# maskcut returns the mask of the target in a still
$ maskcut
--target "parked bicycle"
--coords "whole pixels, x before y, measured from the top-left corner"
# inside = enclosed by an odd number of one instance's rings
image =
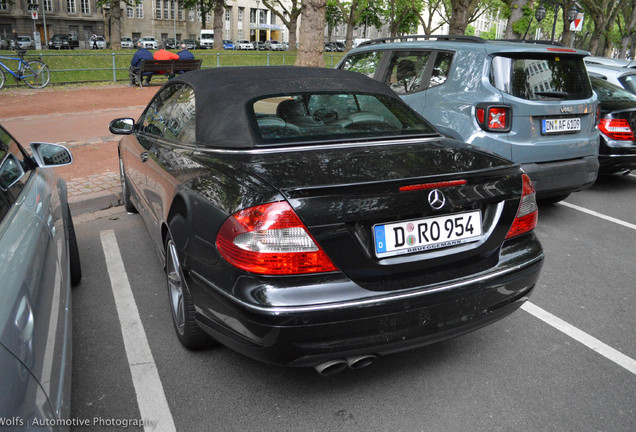
[[[23,49],[16,49],[17,57],[0,55],[0,89],[4,86],[5,80],[5,73],[3,69],[14,77],[17,82],[22,81],[28,86],[32,88],[44,88],[50,82],[50,72],[47,65],[40,60],[25,60],[24,55],[27,51]],[[18,67],[17,71],[12,71],[10,67],[6,65],[3,61],[18,61]]]

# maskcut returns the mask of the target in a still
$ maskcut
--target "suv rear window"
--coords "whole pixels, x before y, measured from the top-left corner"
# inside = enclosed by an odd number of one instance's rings
[[[556,56],[517,57],[495,56],[492,61],[490,73],[490,81],[493,86],[508,94],[528,100],[574,100],[590,98],[593,94],[582,58],[577,56]]]

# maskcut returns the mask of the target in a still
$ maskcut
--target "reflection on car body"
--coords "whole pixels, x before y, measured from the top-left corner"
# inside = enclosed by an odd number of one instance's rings
[[[55,144],[31,143],[31,157],[8,132],[0,126],[0,263],[0,292],[2,299],[0,305],[0,378],[0,419],[16,421],[14,430],[30,429],[32,425],[27,423],[69,418],[70,412],[71,356],[71,284],[76,285],[81,279],[81,270],[76,240],[67,200],[65,184],[50,167],[66,165],[72,161],[71,153],[65,148]],[[37,430],[60,430],[52,426]]]
[[[112,120],[110,131],[122,135],[119,151],[124,204],[129,211],[139,210],[166,265],[169,303],[177,336],[187,348],[201,348],[214,340],[259,361],[288,366],[313,366],[322,374],[369,365],[377,356],[416,347],[469,332],[512,313],[526,300],[537,280],[543,260],[543,251],[533,232],[537,215],[534,191],[529,180],[515,163],[444,137],[402,101],[386,85],[355,73],[327,69],[282,67],[241,67],[190,72],[168,82],[155,96],[138,121],[128,118]]]

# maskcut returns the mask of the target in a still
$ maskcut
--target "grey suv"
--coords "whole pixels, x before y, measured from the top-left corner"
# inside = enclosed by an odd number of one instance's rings
[[[444,134],[494,152],[519,163],[534,182],[539,197],[545,201],[557,202],[572,192],[589,188],[597,178],[599,135],[597,127],[597,100],[592,88],[582,59],[590,53],[550,44],[490,41],[468,36],[411,36],[406,38],[377,39],[363,43],[346,55],[337,67],[358,72],[387,83],[412,107],[436,126]]]

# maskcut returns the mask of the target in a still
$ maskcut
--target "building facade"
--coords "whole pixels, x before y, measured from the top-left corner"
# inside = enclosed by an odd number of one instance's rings
[[[12,0],[0,0],[0,36],[6,40],[10,39],[14,30],[20,35],[28,35],[38,39],[44,47],[46,39],[50,38],[54,34],[69,34],[78,38],[81,48],[85,47],[92,34],[104,34],[104,20],[101,8],[97,7],[95,0]],[[34,19],[33,11],[37,13],[37,19]]]

